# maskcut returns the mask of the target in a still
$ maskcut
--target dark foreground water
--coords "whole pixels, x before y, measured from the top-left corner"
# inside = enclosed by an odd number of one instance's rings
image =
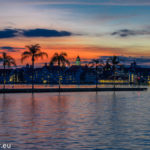
[[[12,149],[19,150],[85,150],[90,150],[95,149],[99,150],[103,149],[110,150],[108,149],[121,150],[149,150],[150,148],[150,90],[145,92],[115,92],[117,93],[109,92],[89,93],[61,93],[60,95],[57,93],[28,94],[12,94],[0,95],[0,144],[11,144]]]

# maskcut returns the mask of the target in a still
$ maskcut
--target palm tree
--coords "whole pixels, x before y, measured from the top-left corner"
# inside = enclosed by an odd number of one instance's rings
[[[107,59],[103,67],[103,76],[105,79],[109,76],[112,71],[111,72],[112,67],[108,60]]]
[[[104,66],[103,70],[106,71],[107,71],[111,69],[111,65],[110,65],[108,60],[107,60],[105,65]]]
[[[16,64],[14,58],[13,59],[10,55],[9,57],[5,52],[3,52],[1,57],[0,58],[0,62],[3,62],[3,66],[4,70],[3,75],[4,79],[3,84],[3,89],[5,89],[6,79],[6,66],[10,67],[11,66],[16,66]]]
[[[67,57],[67,54],[63,52],[59,54],[57,53],[54,54],[50,62],[50,65],[56,63],[58,63],[59,68],[62,64],[63,68],[66,64],[70,65],[69,59],[68,61],[66,57]]]
[[[60,68],[62,64],[62,67],[65,67],[66,63],[68,65],[70,65],[70,63],[68,59],[65,57],[67,57],[67,53],[62,52],[62,53],[59,54],[57,53],[54,54],[50,62],[50,66],[51,65],[55,63],[58,63],[59,69],[59,92],[60,90]]]
[[[92,61],[88,63],[92,66],[90,67],[95,67],[96,73],[96,88],[97,90],[97,86],[98,82],[97,83],[98,79],[98,68],[99,66],[103,66],[104,62],[103,64],[103,60],[99,59],[92,59]]]
[[[42,60],[44,55],[45,56],[48,57],[48,54],[44,52],[41,51],[41,48],[39,44],[34,44],[36,45],[28,45],[25,47],[29,50],[23,52],[21,58],[21,60],[22,64],[24,60],[30,57],[31,57],[32,65],[32,92],[34,88],[34,68],[35,60],[39,58],[39,56]]]
[[[114,89],[115,87],[115,79],[116,71],[116,67],[120,62],[120,60],[118,56],[115,56],[111,57],[107,60],[111,62],[114,76]]]

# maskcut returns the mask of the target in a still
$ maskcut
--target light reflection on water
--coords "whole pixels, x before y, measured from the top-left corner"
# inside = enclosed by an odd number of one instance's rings
[[[56,150],[99,149],[150,149],[150,106],[149,91],[145,92],[118,92],[114,93],[112,92],[84,93],[56,93],[26,94],[10,94],[0,95],[0,143],[11,143],[14,150],[34,149],[45,150],[49,149]]]

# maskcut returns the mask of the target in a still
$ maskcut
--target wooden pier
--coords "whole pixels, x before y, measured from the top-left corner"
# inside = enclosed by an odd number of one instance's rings
[[[145,91],[148,89],[146,88],[59,88],[61,89],[57,88],[36,88],[32,90],[31,88],[28,88],[24,89],[2,89],[1,88],[0,93],[45,93],[60,92],[106,92],[115,91],[120,92],[118,91],[122,92],[126,92],[139,91]]]

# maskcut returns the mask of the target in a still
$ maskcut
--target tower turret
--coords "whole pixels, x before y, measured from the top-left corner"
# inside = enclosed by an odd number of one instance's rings
[[[76,61],[76,65],[79,66],[81,65],[81,60],[79,56],[77,56]]]

